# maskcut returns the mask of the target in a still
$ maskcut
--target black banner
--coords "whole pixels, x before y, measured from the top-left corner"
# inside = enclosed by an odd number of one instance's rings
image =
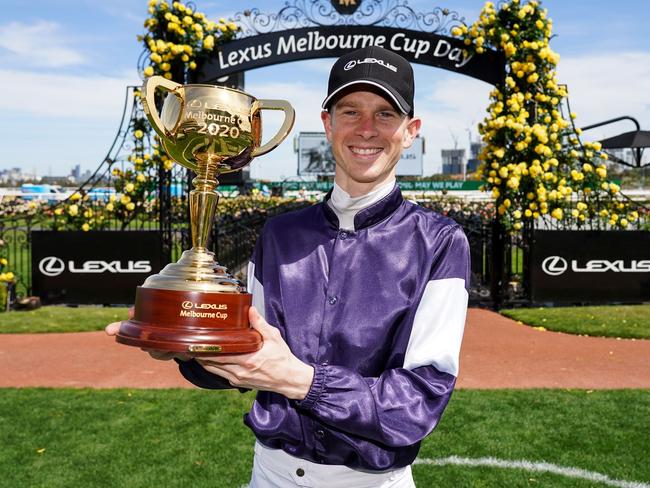
[[[531,249],[531,297],[534,302],[579,303],[640,302],[650,300],[650,232],[644,231],[534,231]]]
[[[136,287],[142,284],[149,275],[157,273],[164,266],[161,244],[161,233],[156,231],[93,231],[89,232],[73,231],[64,232],[46,231],[32,231],[32,284],[33,294],[39,296],[43,303],[50,304],[58,303],[79,304],[129,304],[134,302]]]
[[[315,27],[287,30],[252,36],[229,42],[219,46],[214,53],[199,69],[193,77],[192,82],[201,83],[209,83],[229,74],[266,66],[300,60],[329,57],[337,57],[360,48],[375,45],[389,49],[403,56],[411,62],[437,67],[456,72],[481,80],[494,85],[503,82],[505,70],[505,61],[500,53],[488,49],[481,55],[465,56],[463,42],[457,39],[424,32],[385,27],[369,26],[319,26]]]

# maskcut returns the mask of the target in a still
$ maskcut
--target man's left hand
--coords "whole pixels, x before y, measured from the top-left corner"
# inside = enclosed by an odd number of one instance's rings
[[[311,387],[314,372],[313,367],[303,362],[294,355],[282,337],[278,329],[268,324],[255,308],[251,307],[249,313],[249,319],[252,327],[262,335],[263,341],[263,347],[254,353],[197,358],[198,362],[208,371],[224,378],[236,387],[272,391],[283,395],[290,399],[303,400]]]

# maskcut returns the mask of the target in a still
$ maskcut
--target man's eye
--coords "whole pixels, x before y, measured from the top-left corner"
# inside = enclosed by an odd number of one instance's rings
[[[384,119],[389,119],[396,118],[397,116],[397,114],[391,111],[383,111],[378,113],[379,118]]]

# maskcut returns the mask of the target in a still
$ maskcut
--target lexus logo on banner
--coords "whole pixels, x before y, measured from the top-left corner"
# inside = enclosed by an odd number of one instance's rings
[[[334,8],[339,14],[344,15],[350,15],[354,14],[361,4],[363,0],[332,0],[332,4]]]
[[[577,303],[637,302],[650,300],[650,231],[535,231],[531,248],[530,271],[531,298],[536,302]]]
[[[568,267],[567,262],[564,258],[557,256],[550,256],[542,261],[542,270],[547,274],[553,276],[557,276],[565,272]]]
[[[163,264],[161,234],[156,231],[108,231],[74,232],[32,231],[32,291],[45,303],[96,304],[133,304],[136,288],[143,283],[148,276],[159,271]]]
[[[61,258],[50,256],[41,260],[38,267],[40,272],[45,275],[51,277],[60,275],[66,270],[71,273],[79,274],[84,273],[150,273],[152,269],[150,261],[146,260],[140,261],[128,261],[124,263],[117,261],[110,262],[98,260],[85,261],[80,266],[76,265],[74,261],[68,261],[67,265]]]
[[[60,258],[54,257],[46,257],[39,262],[38,268],[40,272],[46,276],[52,277],[60,275],[65,269],[65,263]]]
[[[646,273],[650,272],[650,260],[632,260],[628,262],[621,260],[612,261],[603,259],[595,259],[587,261],[582,264],[577,260],[571,260],[571,271],[578,273],[601,273],[605,272],[626,273]],[[566,259],[558,256],[548,256],[542,263],[542,270],[547,274],[553,276],[558,276],[564,273],[569,267]]]

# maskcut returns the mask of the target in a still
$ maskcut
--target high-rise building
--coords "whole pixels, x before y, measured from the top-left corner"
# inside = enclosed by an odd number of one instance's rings
[[[471,173],[476,172],[481,162],[479,156],[485,144],[481,141],[470,141],[470,158],[468,159],[466,172]]]
[[[442,173],[447,175],[456,174],[463,174],[463,167],[465,163],[465,149],[441,149],[442,165]]]

